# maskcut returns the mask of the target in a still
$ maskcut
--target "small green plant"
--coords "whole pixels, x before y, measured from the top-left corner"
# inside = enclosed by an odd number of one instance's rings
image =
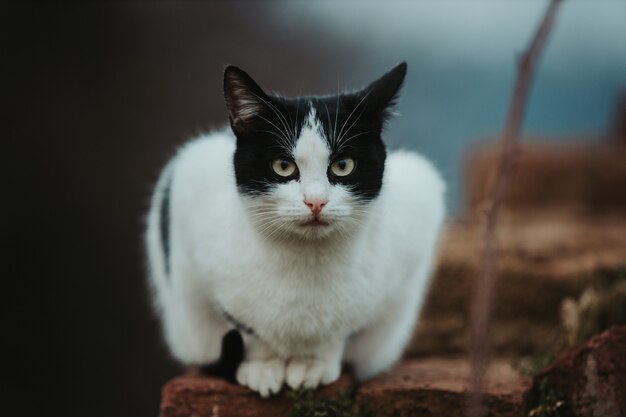
[[[523,375],[529,376],[533,376],[541,370],[549,365],[554,361],[555,357],[549,354],[537,354],[537,355],[528,357],[512,359],[511,363],[511,367]]]
[[[548,376],[540,380],[538,387],[538,405],[530,410],[527,415],[527,417],[572,417],[574,416],[570,408],[561,395],[560,395],[552,388]]]
[[[604,271],[604,274],[606,277],[610,286],[626,281],[626,264],[620,267],[610,270]]]
[[[300,390],[296,391],[290,390],[286,394],[293,402],[293,408],[287,417],[369,417],[371,416],[367,410],[365,405],[356,401],[349,395],[345,393],[335,397],[315,398],[312,391],[308,390]]]
[[[568,298],[561,305],[561,317],[563,326],[566,331],[564,342],[559,351],[566,349],[579,342],[587,339],[615,325],[626,324],[626,265],[615,269],[597,271],[597,279],[593,284],[589,284],[578,299]],[[528,410],[526,417],[574,417],[574,413],[563,396],[551,384],[548,376],[543,376],[530,394],[532,408]],[[514,360],[510,365],[524,375],[534,376],[541,370],[553,362],[555,356],[544,354],[540,354],[532,357]]]
[[[573,345],[600,333],[614,325],[621,325],[626,324],[626,266],[613,269],[598,271],[596,283],[589,284],[577,300],[573,298],[565,299],[561,306],[561,315],[563,326],[566,331],[569,345]]]

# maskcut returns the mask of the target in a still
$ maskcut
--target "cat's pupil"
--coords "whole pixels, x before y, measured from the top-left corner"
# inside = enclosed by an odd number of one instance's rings
[[[284,159],[282,161],[281,159],[280,165],[282,170],[287,170],[289,166],[289,161],[288,161]]]
[[[343,159],[338,161],[338,167],[341,169],[339,170],[343,170],[345,169],[347,164],[345,160],[344,161]]]

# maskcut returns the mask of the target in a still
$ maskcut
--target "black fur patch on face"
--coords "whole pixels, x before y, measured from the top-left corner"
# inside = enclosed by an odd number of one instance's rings
[[[260,195],[268,193],[274,185],[300,179],[297,172],[289,177],[282,177],[274,172],[271,166],[273,160],[280,158],[293,159],[292,152],[312,106],[331,150],[329,165],[337,159],[349,157],[356,161],[356,168],[348,176],[340,177],[327,170],[330,184],[343,184],[349,187],[354,194],[365,200],[371,200],[379,194],[381,188],[386,154],[381,135],[385,123],[393,107],[406,73],[406,64],[402,63],[362,90],[337,96],[305,97],[289,99],[266,94],[244,71],[232,66],[226,68],[224,76],[224,91],[232,129],[238,139],[234,160],[236,182],[241,193],[249,195]]]
[[[294,157],[292,153],[304,123],[307,108],[299,108],[300,104],[305,107],[306,101],[301,99],[299,104],[292,100],[272,98],[268,97],[267,102],[276,109],[276,114],[271,107],[246,125],[245,129],[236,131],[237,143],[234,159],[235,175],[238,188],[241,193],[249,195],[260,195],[268,193],[274,185],[300,179],[298,171],[288,177],[279,176],[272,168],[272,163],[277,159],[284,159],[292,161]]]
[[[371,200],[378,196],[381,188],[386,156],[386,151],[381,136],[384,120],[378,112],[371,112],[367,102],[354,95],[348,96],[344,95],[339,97],[339,105],[336,97],[325,97],[312,100],[320,123],[331,151],[328,166],[327,175],[330,183],[348,186],[352,193],[363,200]],[[354,170],[346,176],[336,176],[330,169],[331,163],[344,158],[352,158],[356,164]]]

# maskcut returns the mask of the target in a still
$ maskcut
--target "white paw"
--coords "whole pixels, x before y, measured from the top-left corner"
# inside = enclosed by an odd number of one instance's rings
[[[238,369],[236,377],[238,382],[242,385],[246,386],[255,391],[259,392],[260,396],[267,398],[270,394],[277,394],[281,389],[285,379],[285,364],[283,360],[279,359],[272,359],[270,360],[254,360],[242,362]]]
[[[308,358],[306,359],[292,359],[289,363],[286,369],[286,381],[289,386],[294,389],[298,389],[302,387],[306,389],[315,389],[321,384],[325,385],[334,382],[339,378],[341,370],[340,362],[336,361],[327,362],[319,359],[314,359]]]

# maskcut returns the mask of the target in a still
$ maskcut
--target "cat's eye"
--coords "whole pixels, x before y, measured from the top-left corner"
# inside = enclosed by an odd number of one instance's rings
[[[297,168],[296,163],[288,159],[282,158],[277,158],[272,163],[272,168],[275,173],[283,177],[287,177],[292,176],[296,172]]]
[[[350,174],[354,169],[356,165],[354,159],[350,158],[340,158],[333,162],[330,167],[331,172],[336,176],[342,177]]]

